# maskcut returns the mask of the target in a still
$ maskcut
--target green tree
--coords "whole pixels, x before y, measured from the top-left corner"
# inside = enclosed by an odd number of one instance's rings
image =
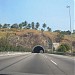
[[[70,46],[67,44],[61,44],[57,50],[59,52],[66,52],[70,50]]]
[[[31,28],[31,24],[28,24],[26,28],[29,29]]]
[[[41,29],[41,33],[43,34],[44,30],[45,29]]]
[[[10,24],[5,24],[4,23],[3,28],[9,28]]]
[[[24,25],[24,29],[27,25],[27,21],[25,21],[23,27]]]
[[[45,31],[46,26],[45,22],[42,27],[44,28]]]
[[[9,43],[6,37],[2,38],[0,38],[0,51],[7,51],[9,49],[6,49],[10,46],[9,45],[8,43]]]
[[[0,28],[2,28],[2,25],[0,23]]]
[[[62,31],[60,30],[56,30],[53,32],[57,32],[60,33]]]
[[[47,27],[47,29],[50,33],[51,32],[51,28],[49,27]]]
[[[21,22],[19,25],[20,30],[21,29],[22,29],[23,26]]]
[[[19,25],[16,23],[12,25],[11,28],[19,28]]]
[[[21,23],[23,28],[26,28],[27,24],[27,21]]]
[[[58,47],[58,52],[66,52],[66,47],[64,45],[60,45],[59,49]]]
[[[66,44],[62,44],[66,47],[66,51],[70,50],[70,45],[65,43]]]
[[[72,34],[71,33],[69,30],[67,31],[61,31],[61,34],[68,35]]]
[[[36,24],[36,29],[38,29],[40,25],[38,21]]]
[[[35,28],[34,22],[31,23],[32,29],[36,29]]]

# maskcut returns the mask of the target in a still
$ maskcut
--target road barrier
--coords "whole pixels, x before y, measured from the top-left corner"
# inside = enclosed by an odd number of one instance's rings
[[[53,52],[52,54],[64,55],[70,56],[68,55],[75,56],[75,53],[70,53],[58,52]]]

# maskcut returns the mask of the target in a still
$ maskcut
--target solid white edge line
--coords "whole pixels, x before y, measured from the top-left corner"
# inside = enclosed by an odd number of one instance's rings
[[[55,64],[56,65],[58,64],[56,63],[55,63],[52,59],[51,62]]]

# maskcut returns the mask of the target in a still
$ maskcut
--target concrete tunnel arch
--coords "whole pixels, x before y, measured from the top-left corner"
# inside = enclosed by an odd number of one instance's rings
[[[33,53],[44,53],[45,51],[44,47],[40,45],[37,45],[33,47],[32,52]]]

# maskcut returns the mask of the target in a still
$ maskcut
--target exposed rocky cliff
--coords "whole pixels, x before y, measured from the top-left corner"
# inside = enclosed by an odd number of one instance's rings
[[[36,30],[23,30],[25,31],[21,30],[23,31],[17,31],[10,35],[8,35],[8,39],[10,44],[16,46],[21,46],[25,48],[31,48],[36,45],[41,45],[45,47],[46,48],[52,49],[50,48],[52,48],[52,44],[55,43],[61,43],[59,44],[63,43],[67,43],[70,44],[71,40],[70,41],[70,37],[64,37],[63,40],[62,38],[60,42],[59,39],[61,39],[57,36],[58,34],[59,33],[47,32],[43,32]],[[73,40],[75,39],[74,37]]]
[[[35,46],[35,45],[41,45],[44,46],[45,48],[49,48],[51,46],[48,43],[49,38],[47,37],[43,33],[40,32],[39,34],[36,34],[32,32],[27,32],[27,33],[25,33],[24,32],[20,34],[16,33],[16,35],[13,35],[8,37],[9,42],[11,45],[14,45],[14,46],[21,46],[26,48],[32,48],[33,46]],[[52,42],[49,42],[52,43]],[[51,40],[50,41],[51,41]]]

